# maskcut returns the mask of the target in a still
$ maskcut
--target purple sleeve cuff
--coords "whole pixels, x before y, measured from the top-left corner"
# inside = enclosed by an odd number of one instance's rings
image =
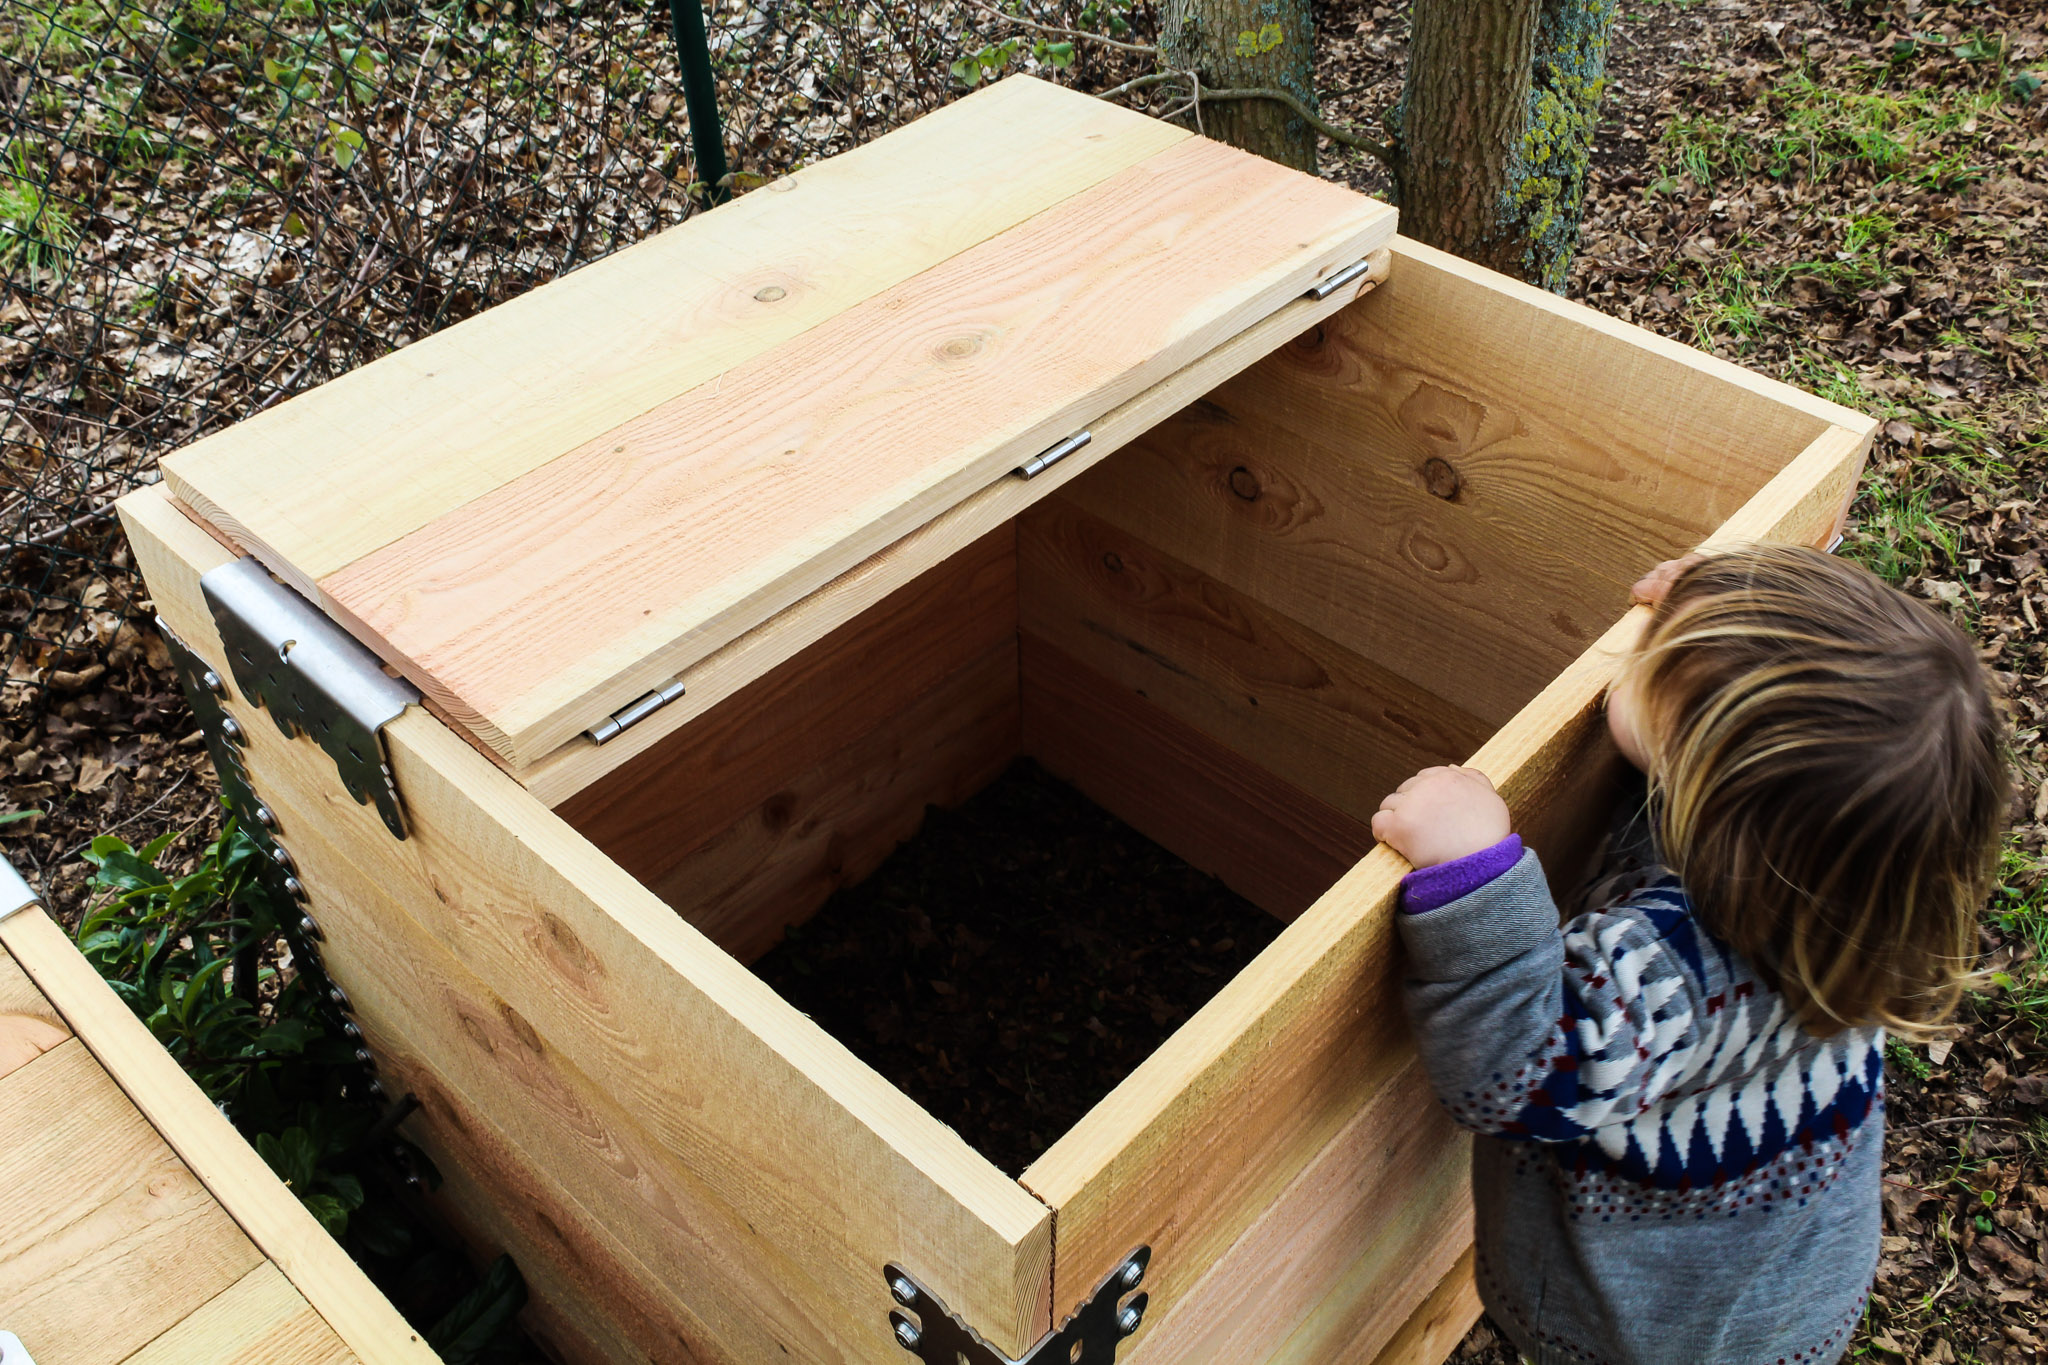
[[[1524,846],[1518,835],[1512,833],[1497,844],[1455,860],[1410,872],[1401,881],[1403,909],[1406,913],[1419,914],[1441,908],[1479,889],[1511,869],[1520,861]]]

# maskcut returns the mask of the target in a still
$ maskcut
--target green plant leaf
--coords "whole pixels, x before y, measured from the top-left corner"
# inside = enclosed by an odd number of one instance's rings
[[[448,1365],[472,1365],[525,1304],[527,1293],[523,1279],[510,1257],[501,1255],[490,1267],[482,1282],[455,1305],[427,1331],[427,1340]]]

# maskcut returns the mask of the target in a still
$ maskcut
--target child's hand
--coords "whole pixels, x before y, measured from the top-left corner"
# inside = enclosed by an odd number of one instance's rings
[[[1655,606],[1664,600],[1678,576],[1705,558],[1702,554],[1696,553],[1661,563],[1633,585],[1631,589],[1631,602]]]
[[[1508,809],[1485,774],[1471,768],[1439,766],[1420,771],[1383,800],[1370,825],[1374,837],[1392,847],[1418,869],[1452,861],[1487,849],[1508,836],[1512,828]]]

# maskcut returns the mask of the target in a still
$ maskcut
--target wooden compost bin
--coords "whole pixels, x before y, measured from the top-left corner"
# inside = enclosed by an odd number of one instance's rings
[[[1602,688],[1635,629],[1626,588],[1648,565],[1714,538],[1830,541],[1870,440],[1867,419],[1417,245],[1395,241],[1389,208],[1073,93],[1013,78],[864,148],[797,174],[272,410],[165,461],[166,480],[121,508],[166,625],[219,674],[249,801],[262,801],[387,1086],[421,1098],[410,1130],[442,1167],[450,1205],[481,1245],[511,1250],[533,1286],[532,1328],[568,1360],[900,1362],[883,1266],[898,1265],[1008,1356],[1021,1356],[1143,1246],[1147,1311],[1118,1359],[1166,1363],[1439,1361],[1473,1318],[1465,1144],[1428,1096],[1398,1007],[1391,919],[1403,864],[1366,832],[1380,795],[1421,764],[1468,760],[1490,773],[1562,878],[1602,816],[1613,769],[1597,716]],[[917,829],[927,805],[961,801],[1022,753],[1290,924],[1272,945],[1020,1177],[1012,1180],[761,983],[743,965]],[[255,703],[298,705],[264,670],[339,631],[320,621],[223,648],[220,585],[246,551],[426,694],[381,729],[395,799],[338,737],[289,739]],[[1093,440],[1030,480],[1010,472],[1084,428]],[[583,733],[626,707],[647,717],[602,745]]]
[[[0,863],[0,1334],[0,1365],[436,1365],[438,1359],[49,919],[11,869]]]

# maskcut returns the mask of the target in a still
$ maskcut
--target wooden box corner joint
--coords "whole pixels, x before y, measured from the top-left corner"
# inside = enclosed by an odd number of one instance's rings
[[[906,1270],[892,1264],[883,1268],[884,1280],[900,1310],[892,1310],[889,1321],[896,1342],[924,1365],[1115,1365],[1120,1344],[1141,1329],[1149,1299],[1140,1289],[1151,1259],[1150,1247],[1137,1247],[1100,1282],[1086,1300],[1020,1357],[1013,1357],[995,1347]]]

